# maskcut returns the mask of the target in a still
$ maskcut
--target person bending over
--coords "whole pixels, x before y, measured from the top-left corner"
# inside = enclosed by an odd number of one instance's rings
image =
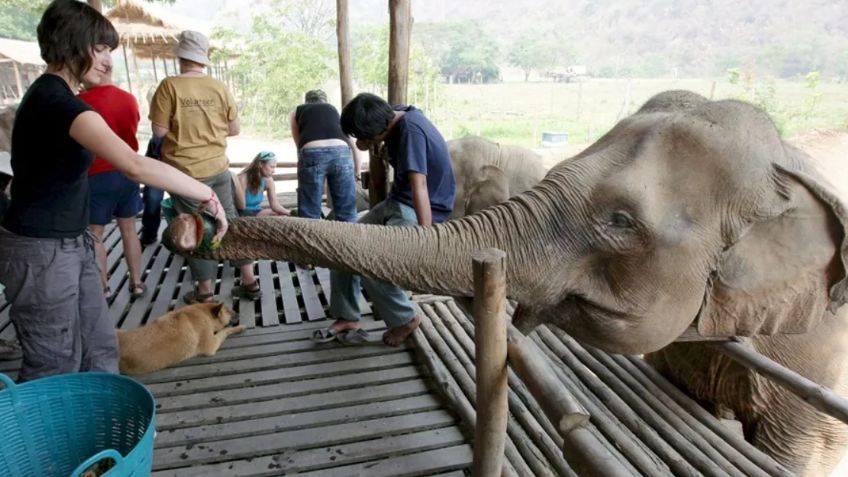
[[[394,181],[389,196],[360,218],[360,223],[400,226],[427,226],[445,221],[452,211],[455,194],[455,182],[445,139],[421,111],[412,106],[402,105],[390,105],[380,97],[364,92],[354,98],[342,109],[341,126],[344,133],[357,139],[356,144],[361,151],[384,141],[389,162],[394,170]],[[375,313],[387,324],[388,329],[383,335],[383,342],[393,346],[399,346],[420,324],[418,311],[403,289],[390,283],[362,277],[361,282],[372,301]],[[330,315],[337,319],[328,329],[316,331],[316,339],[359,328],[360,312],[358,304],[361,277],[345,272],[331,271]]]

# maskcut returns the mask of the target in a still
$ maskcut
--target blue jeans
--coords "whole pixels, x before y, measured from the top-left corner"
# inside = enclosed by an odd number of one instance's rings
[[[298,208],[297,213],[299,217],[316,219],[321,217],[321,199],[323,195],[325,177],[328,185],[336,220],[348,222],[355,222],[357,213],[356,208],[356,190],[351,149],[347,146],[305,148],[300,150],[298,156]]]
[[[415,317],[416,310],[405,290],[388,282],[367,278],[361,278],[361,283],[372,301],[374,311],[391,329],[405,325]],[[331,290],[329,312],[335,318],[357,321],[361,318],[358,300],[360,289],[360,276],[350,273],[331,270],[330,277]],[[417,226],[417,215],[412,207],[389,198],[378,204],[359,220],[359,223],[398,226]]]
[[[145,185],[143,189],[142,198],[143,203],[142,224],[141,238],[142,242],[147,242],[151,243],[157,241],[161,218],[161,205],[164,195],[164,191],[150,186]]]

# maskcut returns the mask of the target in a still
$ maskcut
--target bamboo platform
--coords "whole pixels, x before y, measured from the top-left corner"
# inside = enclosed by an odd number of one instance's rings
[[[157,400],[157,432],[154,455],[154,476],[306,475],[311,476],[470,476],[474,418],[474,327],[467,313],[449,297],[422,295],[415,297],[425,316],[421,328],[405,347],[320,345],[309,340],[312,331],[327,325],[328,271],[274,261],[258,261],[255,268],[264,292],[261,301],[234,300],[229,291],[238,281],[231,266],[221,266],[216,286],[217,298],[232,307],[249,330],[229,338],[214,357],[198,358],[140,378]],[[559,378],[591,414],[591,429],[633,475],[784,476],[790,473],[751,446],[649,368],[640,358],[611,355],[580,345],[558,329],[542,327],[530,337],[551,360]],[[181,304],[180,296],[192,287],[185,261],[157,244],[143,249],[147,295],[133,302],[130,298],[118,230],[110,226],[105,237],[114,295],[109,304],[117,327],[128,329],[142,325]],[[520,380],[510,371],[509,415],[505,476],[576,476],[561,454],[562,440]],[[7,304],[0,297],[0,338],[14,338]],[[363,325],[378,336],[384,326],[367,312]],[[0,361],[0,371],[15,377],[19,362]]]

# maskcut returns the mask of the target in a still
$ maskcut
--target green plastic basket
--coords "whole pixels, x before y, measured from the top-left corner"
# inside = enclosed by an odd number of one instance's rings
[[[6,375],[0,373],[0,382],[5,386],[0,395],[0,476],[77,477],[94,464],[107,458],[114,459],[115,465],[103,477],[147,477],[151,471],[155,425],[155,403],[153,397],[144,386],[130,378],[116,374],[100,373],[73,373],[38,379],[17,385]]]

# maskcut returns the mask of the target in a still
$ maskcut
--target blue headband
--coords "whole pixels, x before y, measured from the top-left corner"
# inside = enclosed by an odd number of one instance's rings
[[[274,153],[269,151],[263,151],[259,153],[258,157],[260,161],[265,162],[273,160],[276,160],[276,157]]]

